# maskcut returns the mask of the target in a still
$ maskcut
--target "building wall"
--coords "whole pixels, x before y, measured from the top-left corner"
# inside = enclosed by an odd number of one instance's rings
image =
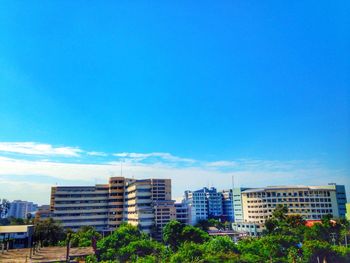
[[[228,221],[232,222],[234,221],[233,206],[233,193],[231,189],[229,190],[224,190],[220,193],[222,193],[223,214],[227,219]]]
[[[10,203],[10,208],[7,216],[9,217],[20,218],[24,219],[27,218],[27,214],[33,213],[34,212],[38,209],[38,205],[31,202],[18,200],[14,200],[14,201]]]
[[[304,186],[296,187],[282,186],[284,187],[270,187],[259,189],[251,189],[242,192],[243,220],[245,222],[264,223],[266,219],[270,218],[274,209],[279,205],[284,205],[288,207],[288,214],[300,214],[305,220],[314,220],[321,219],[324,215],[331,214],[335,217],[339,217],[339,212],[335,188],[331,186],[311,187]]]
[[[234,188],[233,191],[233,206],[234,218],[234,222],[242,222],[244,221],[243,212],[242,195],[242,191],[248,190],[250,188]]]
[[[346,206],[347,200],[345,186],[343,185],[329,184],[333,186],[334,186],[336,191],[336,195],[338,206],[338,211],[339,217],[343,217],[344,218],[346,214]]]
[[[208,218],[208,211],[206,197],[206,193],[203,191],[193,191],[195,192],[189,191],[185,191],[185,201],[194,208],[194,214],[195,220],[194,224],[201,220],[207,220]]]
[[[176,213],[176,220],[184,224],[194,225],[196,222],[195,208],[187,201],[184,200],[180,203],[175,203]]]
[[[126,189],[125,207],[124,216],[124,221],[136,226],[138,226],[140,230],[148,234],[151,233],[154,226],[154,213],[152,203],[152,191],[151,187],[150,180],[136,180],[128,182]]]
[[[58,186],[52,187],[51,206],[51,210],[53,213],[53,218],[60,221],[65,228],[71,228],[72,230],[76,230],[83,226],[91,226],[95,227],[97,231],[103,231],[108,228],[109,216],[109,185],[97,185],[95,186],[71,186],[73,187]]]
[[[212,187],[211,189],[204,188],[204,192],[206,193],[206,197],[208,210],[208,216],[209,218],[214,217],[219,217],[223,215],[223,211],[222,194],[216,191],[216,189]]]
[[[68,187],[60,186],[52,187],[50,208],[53,218],[62,222],[64,227],[76,230],[83,226],[91,226],[95,227],[97,231],[110,231],[118,227],[123,221],[139,227],[140,230],[146,233],[154,235],[158,238],[161,238],[163,226],[172,219],[176,219],[176,212],[174,203],[171,199],[171,179],[154,179],[138,180],[121,177],[111,177],[108,184],[92,186],[78,186]]]

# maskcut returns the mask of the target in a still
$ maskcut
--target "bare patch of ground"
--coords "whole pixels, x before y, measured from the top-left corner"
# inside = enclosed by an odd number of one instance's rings
[[[66,256],[66,247],[46,247],[41,249],[33,255],[31,259],[29,257],[30,250],[28,248],[22,249],[12,249],[7,252],[6,251],[2,254],[0,253],[0,263],[35,263],[42,262],[40,263],[49,262],[60,262],[65,260]],[[86,248],[70,248],[70,256],[78,257],[93,254],[93,251],[91,247]]]

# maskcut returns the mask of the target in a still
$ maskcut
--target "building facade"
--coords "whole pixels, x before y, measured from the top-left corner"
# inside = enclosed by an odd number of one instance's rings
[[[108,184],[101,184],[93,186],[56,186],[51,188],[51,201],[50,208],[52,217],[56,220],[59,220],[65,228],[70,228],[75,231],[84,226],[92,226],[99,232],[108,232],[118,227],[123,221],[139,227],[141,231],[155,236],[155,238],[160,238],[162,234],[162,229],[165,224],[171,220],[176,218],[176,212],[174,203],[171,199],[171,179],[154,179],[138,180],[121,177],[111,177]]]
[[[14,200],[14,201],[10,203],[10,208],[7,216],[10,217],[26,219],[29,213],[30,214],[31,214],[37,211],[38,207],[38,205],[31,202],[18,200]]]
[[[193,207],[194,213],[193,218],[194,216],[194,224],[201,220],[206,220],[210,218],[217,218],[225,216],[224,211],[224,205],[223,201],[228,199],[224,199],[222,193],[217,191],[215,187],[207,188],[205,187],[201,189],[196,191],[185,191],[184,202],[188,205]],[[230,199],[230,193],[225,197]],[[229,204],[226,208],[230,209]]]
[[[273,211],[278,205],[282,205],[288,207],[288,214],[293,215],[301,215],[306,220],[317,220],[330,213],[335,219],[344,215],[339,212],[339,205],[343,204],[345,192],[338,194],[336,185],[331,185],[326,186],[280,186],[261,188],[248,189],[241,192],[242,205],[243,211],[243,222],[250,222],[260,224],[264,223],[266,219],[271,218]],[[341,192],[342,187],[338,188]]]
[[[230,190],[224,190],[221,192],[222,196],[222,201],[223,215],[224,215],[226,220],[232,222],[234,221],[233,204],[233,192],[230,188]]]
[[[197,190],[199,191],[185,191],[185,196],[184,201],[189,205],[193,207],[194,211],[194,216],[195,220],[194,220],[193,224],[195,224],[199,221],[208,219],[208,211],[205,191],[201,190]]]
[[[175,203],[176,215],[176,220],[183,224],[194,225],[196,222],[196,218],[195,209],[192,205],[192,204],[184,200],[183,201],[179,203]]]

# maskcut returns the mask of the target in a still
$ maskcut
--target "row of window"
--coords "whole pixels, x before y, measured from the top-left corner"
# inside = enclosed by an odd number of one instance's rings
[[[299,191],[297,192],[271,192],[253,193],[247,193],[247,196],[250,197],[277,197],[281,196],[285,197],[290,196],[300,196],[298,197],[305,196],[316,196],[320,197],[321,196],[325,197],[330,196],[330,191]]]
[[[247,203],[262,203],[266,202],[270,203],[283,202],[331,202],[331,198],[273,198],[271,199],[265,199],[251,200],[247,200]]]

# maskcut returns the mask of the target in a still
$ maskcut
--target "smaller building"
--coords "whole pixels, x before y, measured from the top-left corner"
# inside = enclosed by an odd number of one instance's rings
[[[229,221],[232,222],[234,221],[233,206],[233,194],[231,189],[229,190],[224,190],[221,192],[222,196],[222,201],[223,213],[224,218],[225,216],[225,221]]]
[[[10,208],[7,216],[10,217],[26,219],[28,215],[34,213],[36,210],[37,212],[38,205],[31,202],[19,200],[14,200],[14,201],[10,203]]]
[[[193,225],[196,223],[196,219],[195,210],[193,206],[189,203],[185,201],[183,201],[179,203],[175,203],[176,215],[176,220],[184,224]]]
[[[26,248],[31,246],[32,239],[34,231],[34,226],[32,225],[12,225],[10,226],[0,226],[0,243],[4,243],[8,249]]]
[[[254,236],[252,237],[260,236],[262,233],[264,229],[264,228],[263,224],[259,224],[247,222],[234,222],[233,224],[232,222],[232,227],[233,231],[237,232],[241,234],[241,236]]]
[[[350,203],[347,203],[346,206],[346,218],[349,222],[350,220]]]

